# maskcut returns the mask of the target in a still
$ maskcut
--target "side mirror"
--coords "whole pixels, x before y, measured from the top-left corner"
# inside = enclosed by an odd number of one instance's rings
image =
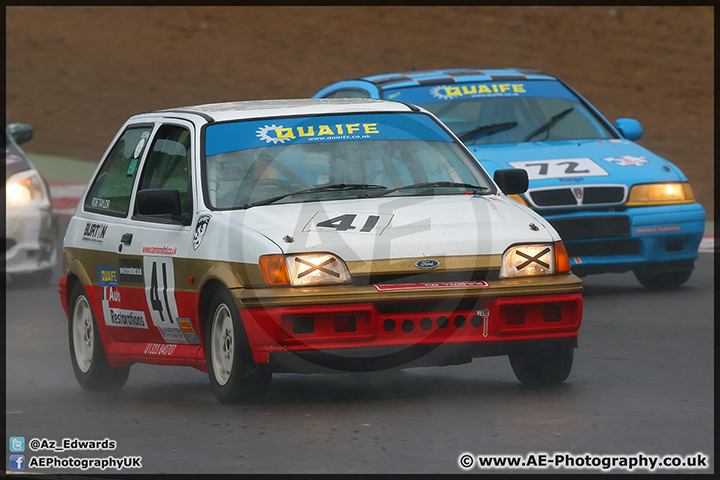
[[[495,171],[493,178],[504,194],[508,195],[515,194],[520,194],[527,191],[529,184],[529,180],[527,172],[525,169],[500,169]]]
[[[33,138],[34,132],[33,127],[27,124],[21,123],[14,123],[7,126],[7,130],[13,138],[17,144],[21,144],[25,143],[29,141]]]
[[[615,125],[616,129],[627,139],[633,141],[638,140],[642,137],[643,133],[642,127],[638,121],[634,119],[626,118],[621,118],[616,120]]]
[[[141,215],[171,215],[173,216],[181,214],[181,204],[179,191],[174,189],[149,189],[138,191],[136,199],[137,213]]]

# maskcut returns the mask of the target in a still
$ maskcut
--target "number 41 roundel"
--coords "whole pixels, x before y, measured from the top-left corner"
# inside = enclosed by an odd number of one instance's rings
[[[345,213],[339,214],[324,212],[317,212],[305,226],[302,231],[334,232],[347,233],[369,234],[380,235],[390,222],[393,216],[392,214],[370,213]]]
[[[153,323],[167,343],[188,343],[178,323],[178,311],[175,294],[173,259],[169,257],[162,257],[144,256],[143,261],[143,268],[146,298],[149,312]]]

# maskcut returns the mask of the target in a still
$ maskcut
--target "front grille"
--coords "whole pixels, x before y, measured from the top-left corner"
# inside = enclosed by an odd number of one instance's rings
[[[639,253],[640,247],[640,243],[635,239],[628,239],[624,240],[598,241],[571,243],[564,243],[569,257],[596,256],[633,255]]]
[[[367,276],[354,276],[354,284],[360,286],[390,284],[407,283],[432,283],[455,282],[480,281],[485,281],[497,279],[498,275],[498,270],[484,270],[452,271],[440,271],[409,273],[401,273],[371,274]]]
[[[616,185],[614,186],[579,186],[534,190],[528,192],[530,201],[535,207],[542,208],[574,207],[606,205],[621,205],[625,200],[627,189],[624,185]]]
[[[548,222],[556,229],[564,241],[599,238],[628,237],[631,235],[630,219],[625,215],[611,215],[607,216],[572,217],[568,218],[547,218]]]

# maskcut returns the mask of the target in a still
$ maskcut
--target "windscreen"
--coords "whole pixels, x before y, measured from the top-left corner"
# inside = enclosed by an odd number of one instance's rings
[[[433,119],[425,114],[370,113],[363,114],[299,117],[234,122],[209,125],[205,131],[205,155],[203,169],[204,190],[209,206],[216,209],[240,209],[258,205],[368,197],[375,195],[450,194],[467,192],[467,185],[477,187],[478,193],[494,192],[495,188],[474,159]]]
[[[442,85],[409,87],[385,90],[385,98],[417,104],[434,113],[467,145],[475,145],[585,139],[604,139],[615,138],[595,114],[583,105],[575,94],[558,81],[534,80],[532,81],[472,82]]]

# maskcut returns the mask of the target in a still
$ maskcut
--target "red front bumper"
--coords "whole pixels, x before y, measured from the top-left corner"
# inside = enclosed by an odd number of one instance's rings
[[[268,363],[272,353],[288,352],[374,350],[381,346],[393,349],[411,347],[455,344],[460,345],[501,343],[506,346],[516,342],[577,337],[582,317],[582,298],[580,293],[494,298],[480,298],[419,302],[381,302],[362,304],[330,305],[241,309],[240,312],[256,363]]]

